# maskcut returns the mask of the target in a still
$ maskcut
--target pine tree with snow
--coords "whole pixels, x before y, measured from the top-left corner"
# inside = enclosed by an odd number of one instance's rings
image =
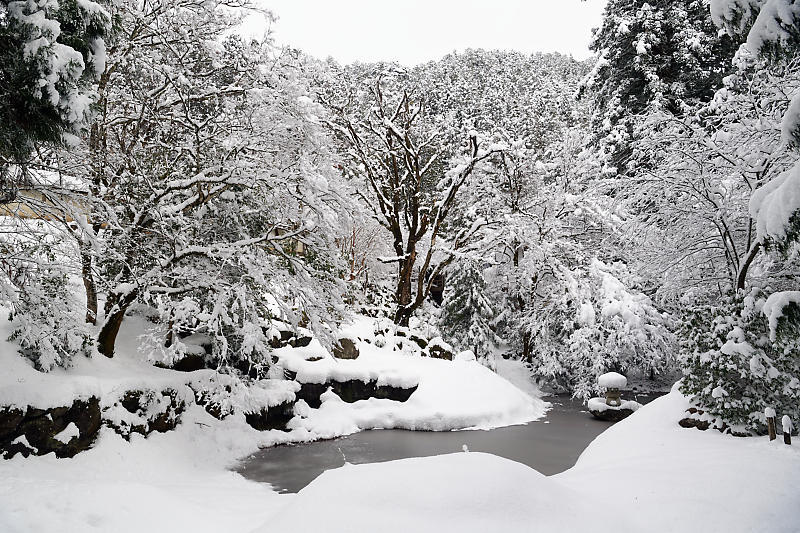
[[[0,4],[0,168],[4,177],[6,163],[24,163],[36,143],[62,144],[67,141],[73,144],[86,123],[94,96],[92,84],[104,69],[105,47],[103,39],[110,21],[108,14],[101,5],[90,0],[14,0],[3,0]]]
[[[480,261],[472,258],[465,258],[452,264],[447,270],[447,288],[440,318],[440,328],[449,343],[461,350],[471,350],[479,360],[490,361],[493,353],[500,340],[495,333],[492,323],[496,315],[487,292],[487,285]]]
[[[747,2],[721,0],[712,3],[712,14],[716,23],[744,42],[736,57],[737,72],[730,89],[735,90],[737,81],[741,84],[742,100],[751,102],[741,108],[750,109],[754,95],[759,95],[767,84],[780,86],[773,97],[761,98],[754,111],[761,130],[770,131],[773,141],[752,162],[757,167],[772,168],[772,172],[762,174],[750,184],[749,207],[750,242],[744,260],[738,265],[736,294],[728,309],[715,310],[706,320],[689,324],[686,373],[682,388],[696,407],[704,410],[717,427],[731,426],[733,431],[760,432],[765,431],[764,408],[768,407],[796,418],[800,411],[800,293],[796,290],[798,239],[800,235],[800,154],[797,141],[798,61],[800,57],[797,24],[800,19],[800,8],[795,1],[775,0]],[[739,153],[757,152],[761,135],[751,135],[738,147]],[[770,164],[762,164],[766,154]]]
[[[766,433],[766,423],[763,413],[768,406],[795,419],[800,415],[800,339],[798,332],[800,306],[794,305],[783,312],[783,305],[764,297],[763,291],[755,289],[746,298],[733,300],[724,305],[697,309],[687,324],[689,335],[684,348],[687,354],[681,390],[690,396],[692,404],[705,411],[713,426],[722,429],[728,427],[735,433]],[[778,328],[771,328],[769,322],[774,319],[782,325]],[[772,312],[781,312],[777,318]]]
[[[632,154],[637,116],[652,108],[661,109],[675,116],[683,116],[697,104],[710,99],[726,73],[731,70],[730,59],[735,51],[735,45],[729,37],[720,35],[712,22],[706,2],[702,0],[658,1],[632,0],[610,0],[606,6],[601,27],[594,34],[591,49],[598,54],[597,62],[585,82],[585,88],[593,93],[594,111],[592,122],[596,132],[595,136],[608,172],[627,174],[638,164],[646,164],[646,159],[638,160]]]

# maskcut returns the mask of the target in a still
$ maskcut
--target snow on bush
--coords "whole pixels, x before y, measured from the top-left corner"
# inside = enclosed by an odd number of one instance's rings
[[[787,313],[793,312],[787,307],[792,307],[796,315],[800,309],[800,291],[782,291],[771,294],[763,304],[762,312],[768,318],[770,340],[775,342],[781,319],[787,317]]]
[[[105,48],[102,36],[111,20],[108,12],[98,4],[90,0],[28,0],[7,2],[2,23],[7,50],[2,51],[2,59],[11,68],[3,71],[7,82],[15,83],[13,87],[4,86],[3,91],[15,90],[14,98],[29,99],[27,109],[10,111],[31,114],[15,119],[30,118],[42,123],[38,132],[28,125],[27,135],[12,134],[13,141],[31,149],[33,145],[31,141],[58,141],[62,133],[65,140],[74,138],[85,125],[90,113],[90,107],[96,98],[91,82],[104,70]],[[3,147],[0,153],[7,153],[7,148]],[[12,129],[10,124],[2,127]]]
[[[800,90],[797,90],[781,122],[781,139],[784,144],[791,145],[800,146]]]
[[[757,234],[759,238],[772,240],[780,244],[785,242],[790,234],[797,234],[800,229],[800,221],[797,216],[800,211],[800,162],[792,167],[753,192],[750,202],[750,214],[756,222]]]
[[[793,305],[783,306],[793,298],[787,295],[765,298],[761,291],[753,290],[748,297],[705,310],[697,309],[691,321],[693,333],[685,345],[685,377],[680,387],[695,407],[703,410],[715,427],[721,428],[725,425],[738,432],[765,433],[764,408],[772,407],[795,418],[800,416],[800,360],[797,356],[798,344],[796,335],[781,335],[780,324],[774,337],[770,321],[774,319],[779,325],[778,309],[794,309]]]
[[[632,277],[624,265],[605,263],[594,257],[585,269],[572,271],[565,282],[565,292],[552,304],[545,321],[540,320],[533,326],[533,370],[536,375],[585,399],[599,391],[597,381],[598,376],[612,370],[656,375],[669,370],[675,365],[674,340],[669,315],[661,313],[649,297],[622,280]]]
[[[769,45],[779,44],[783,45],[797,39],[800,34],[798,30],[798,21],[800,21],[800,6],[795,0],[711,0],[710,5],[711,17],[716,25],[725,28],[732,36],[746,36],[747,47],[754,53],[760,53]]]

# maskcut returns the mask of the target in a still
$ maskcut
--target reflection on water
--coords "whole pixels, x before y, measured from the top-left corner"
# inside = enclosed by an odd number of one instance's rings
[[[236,470],[247,478],[272,484],[275,489],[282,492],[297,492],[326,470],[342,466],[346,461],[352,464],[372,463],[412,457],[437,455],[462,451],[464,444],[471,451],[487,452],[526,464],[546,475],[558,474],[574,465],[579,455],[594,438],[612,424],[594,419],[580,402],[563,395],[544,398],[552,404],[552,408],[543,419],[528,424],[483,431],[424,432],[400,430],[381,430],[367,431],[333,440],[304,444],[279,446],[262,450],[243,460]],[[636,399],[641,403],[646,403],[655,397],[639,395]]]

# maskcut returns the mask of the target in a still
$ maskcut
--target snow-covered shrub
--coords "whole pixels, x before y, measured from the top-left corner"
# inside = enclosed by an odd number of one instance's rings
[[[10,312],[12,340],[16,341],[22,354],[31,360],[39,371],[48,371],[57,366],[67,367],[76,354],[90,355],[94,350],[90,331],[84,322],[85,314],[85,302],[78,298],[75,283],[79,279],[80,265],[75,257],[77,251],[74,240],[63,231],[62,225],[45,220],[0,216],[0,306]]]
[[[0,287],[0,294],[5,291],[12,308],[9,318],[15,322],[10,339],[19,343],[21,354],[30,359],[39,370],[48,371],[57,366],[67,367],[75,355],[82,354],[88,356],[93,353],[94,347],[90,331],[81,321],[82,315],[75,309],[81,309],[81,305],[73,295],[68,284],[68,277],[61,270],[50,268],[39,268],[34,277],[29,278],[25,284],[19,287]]]
[[[561,295],[553,294],[552,299],[538,316],[531,315],[528,325],[533,345],[532,367],[535,374],[556,387],[570,391],[577,397],[587,398],[598,391],[597,377],[609,371],[625,373],[635,372],[651,377],[667,372],[672,369],[676,361],[674,350],[675,337],[671,330],[671,318],[658,310],[648,296],[621,281],[629,275],[621,264],[607,264],[595,258],[591,260],[587,268],[563,273]]]
[[[726,424],[734,429],[762,433],[766,431],[763,408],[770,407],[797,420],[800,415],[800,348],[797,325],[800,317],[800,307],[793,301],[780,306],[780,318],[773,305],[768,305],[763,292],[755,288],[748,297],[714,307],[696,308],[684,322],[684,379],[681,386],[682,392],[690,396],[692,404],[716,418],[716,428]]]

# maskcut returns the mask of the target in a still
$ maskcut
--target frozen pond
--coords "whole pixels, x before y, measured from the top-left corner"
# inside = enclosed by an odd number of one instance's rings
[[[326,470],[342,466],[345,461],[354,464],[379,462],[405,458],[436,455],[461,451],[464,444],[472,451],[487,452],[526,464],[547,475],[559,473],[574,465],[579,455],[594,438],[612,424],[594,419],[579,401],[572,400],[567,396],[552,396],[544,399],[552,403],[552,408],[543,419],[523,425],[500,428],[485,431],[420,432],[401,430],[382,430],[366,431],[333,440],[294,445],[287,445],[264,449],[243,460],[236,470],[247,478],[272,484],[275,489],[282,492],[297,492]],[[624,396],[645,403],[658,396],[629,394]]]

